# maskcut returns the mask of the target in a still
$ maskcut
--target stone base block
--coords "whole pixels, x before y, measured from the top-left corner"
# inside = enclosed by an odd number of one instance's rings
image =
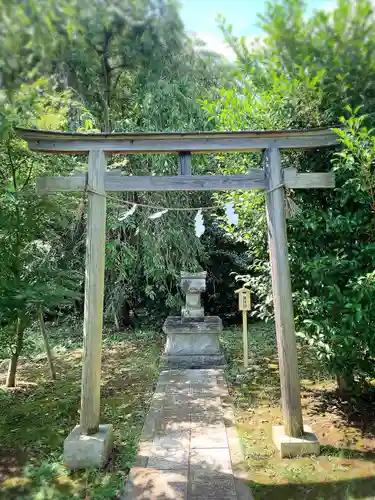
[[[184,355],[164,354],[161,359],[163,367],[168,368],[175,368],[196,369],[213,368],[223,366],[225,363],[224,357],[222,354],[212,355]]]
[[[198,334],[169,333],[167,336],[164,354],[168,355],[189,356],[194,356],[201,355],[205,356],[220,355],[220,347],[218,334],[214,333]]]
[[[286,435],[284,430],[284,426],[273,426],[272,431],[273,441],[277,449],[279,450],[281,458],[290,458],[309,455],[319,455],[320,451],[320,444],[316,436],[308,425],[304,425],[304,435],[300,438],[291,437]]]
[[[64,463],[67,468],[72,470],[90,468],[101,468],[107,463],[109,455],[112,450],[113,444],[113,429],[112,425],[100,425],[98,433],[91,435],[84,435],[81,428],[78,424],[64,441]]]
[[[204,318],[204,309],[201,307],[182,307],[181,312],[181,317],[185,319],[189,318],[190,319]]]

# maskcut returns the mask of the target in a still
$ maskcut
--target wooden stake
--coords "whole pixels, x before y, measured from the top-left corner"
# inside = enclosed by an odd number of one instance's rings
[[[53,359],[51,351],[48,340],[47,332],[46,331],[42,309],[40,309],[39,314],[39,319],[40,327],[43,338],[44,343],[47,357],[50,371],[52,380],[56,380],[56,373],[54,368]]]
[[[297,354],[290,274],[288,255],[284,197],[283,180],[281,168],[280,153],[279,148],[269,148],[266,153],[266,179],[268,180],[267,209],[269,247],[271,263],[274,307],[276,326],[282,401],[285,433],[292,437],[300,437],[303,433],[303,425],[300,394],[300,386],[298,374]]]
[[[190,176],[191,176],[191,153],[187,152],[180,152],[179,155],[179,172],[178,170],[179,175]]]
[[[83,355],[82,384],[80,424],[84,432],[89,435],[97,433],[99,426],[100,398],[101,358],[104,287],[105,237],[106,202],[104,187],[104,182],[106,163],[104,152],[100,150],[93,150],[89,152],[88,173],[88,190],[92,189],[95,193],[88,192],[87,235],[86,260],[85,300],[84,309],[84,332]]]
[[[248,337],[247,316],[247,311],[243,309],[242,313],[243,331],[243,351],[244,351],[243,356],[244,368],[248,368],[249,363],[248,356]]]

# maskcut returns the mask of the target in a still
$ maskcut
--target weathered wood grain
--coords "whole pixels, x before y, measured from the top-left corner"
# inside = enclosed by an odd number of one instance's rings
[[[101,361],[104,286],[105,236],[106,204],[105,196],[88,192],[87,224],[86,269],[85,291],[83,359],[80,425],[87,434],[95,434],[99,428],[100,397]],[[104,194],[104,182],[106,163],[104,151],[91,151],[89,155],[88,178],[88,188]]]
[[[273,295],[280,375],[282,402],[285,432],[288,436],[299,437],[303,434],[303,425],[300,394],[300,387],[298,371],[296,341],[288,251],[287,240],[284,198],[284,192],[283,188],[271,190],[282,184],[282,174],[279,148],[271,148],[266,153],[265,168],[269,191],[266,196],[269,246],[271,265]]]
[[[243,310],[242,312],[243,330],[243,358],[244,368],[248,368],[249,363],[248,348],[248,337],[247,314],[247,310]]]
[[[335,177],[332,172],[316,173],[298,173],[295,168],[287,168],[283,170],[284,182],[285,186],[289,188],[297,189],[326,188],[335,188]]]
[[[105,191],[195,191],[218,190],[247,189],[252,189],[257,188],[261,189],[265,187],[264,171],[260,169],[253,169],[249,174],[228,175],[208,176],[210,175],[198,176],[185,175],[175,176],[120,176],[108,174],[105,175]],[[74,176],[70,177],[41,177],[37,179],[37,191],[39,194],[62,191],[80,191],[84,190],[86,181],[85,176]]]
[[[191,176],[191,153],[187,152],[180,152],[179,155],[179,169],[178,171],[179,175]]]
[[[260,169],[250,169],[248,174],[210,176],[193,176],[185,173],[179,176],[120,176],[118,172],[106,172],[105,177],[105,191],[186,191],[248,189],[265,189],[265,172]],[[296,189],[331,188],[335,186],[334,173],[297,173],[295,169],[284,169],[284,183],[286,187]],[[81,191],[85,189],[86,181],[85,174],[67,177],[38,177],[36,183],[38,193]],[[184,171],[188,173],[188,167],[184,165]]]
[[[186,133],[156,133],[90,134],[66,133],[21,129],[17,129],[18,135],[28,142],[29,149],[54,153],[86,153],[91,150],[98,149],[106,152],[141,153],[178,153],[182,151],[188,151],[192,153],[205,152],[233,152],[262,151],[270,147],[287,148],[301,148],[305,149],[335,145],[338,144],[337,136],[330,128],[320,129],[269,131],[206,132]]]
[[[77,175],[61,177],[51,177],[45,176],[41,177],[37,177],[36,182],[36,190],[38,194],[44,194],[54,192],[84,191],[86,184],[86,177],[83,173],[82,175]]]

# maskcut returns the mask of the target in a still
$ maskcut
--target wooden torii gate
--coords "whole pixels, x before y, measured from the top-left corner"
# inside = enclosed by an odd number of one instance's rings
[[[266,199],[269,243],[282,401],[284,429],[288,441],[298,440],[304,436],[298,372],[296,343],[288,253],[284,201],[284,188],[334,188],[334,177],[332,173],[299,173],[294,169],[281,169],[280,149],[306,149],[337,145],[337,136],[332,130],[319,128],[303,130],[176,133],[129,133],[89,134],[17,129],[18,135],[28,142],[30,150],[57,154],[88,154],[88,173],[66,177],[41,177],[36,181],[39,193],[49,193],[59,191],[88,191],[86,270],[84,316],[84,338],[80,424],[67,439],[72,444],[75,461],[68,457],[65,462],[73,468],[103,464],[111,444],[111,429],[99,425],[102,329],[104,282],[106,191],[205,191],[245,189],[266,189]],[[106,173],[106,153],[140,154],[145,153],[176,153],[180,155],[178,176],[124,176]],[[191,175],[191,153],[255,152],[264,152],[264,169],[250,169],[246,175]],[[90,443],[90,436],[96,439],[95,446]],[[100,431],[105,434],[100,442]]]

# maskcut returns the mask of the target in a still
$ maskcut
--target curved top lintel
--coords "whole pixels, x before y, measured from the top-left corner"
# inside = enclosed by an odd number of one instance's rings
[[[260,151],[272,147],[289,149],[300,148],[305,149],[336,145],[338,143],[337,136],[331,128],[321,128],[290,130],[255,130],[199,132],[165,132],[157,133],[153,132],[111,133],[86,133],[60,132],[18,128],[15,133],[28,142],[28,146],[32,150],[52,153],[79,154],[99,149],[109,153],[110,152],[134,154],[139,153],[175,153],[185,151],[195,153]]]

